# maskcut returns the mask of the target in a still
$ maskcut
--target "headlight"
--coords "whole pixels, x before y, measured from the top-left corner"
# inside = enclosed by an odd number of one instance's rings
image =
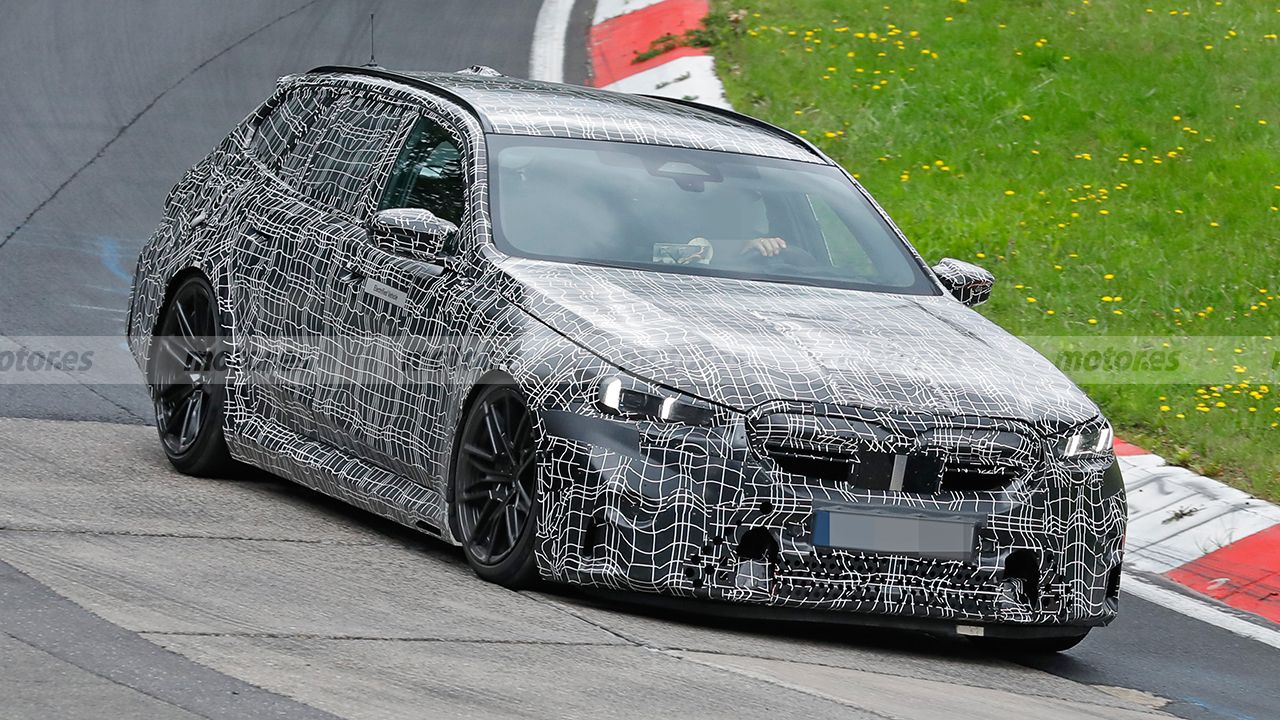
[[[692,399],[673,392],[657,394],[629,387],[621,378],[611,377],[601,381],[598,388],[597,405],[606,414],[623,416],[632,419],[643,419],[652,421],[681,423],[695,425],[707,425],[714,419],[713,409],[692,404]]]
[[[1055,444],[1055,453],[1061,457],[1074,457],[1104,455],[1111,453],[1113,449],[1114,436],[1112,428],[1105,420],[1100,420],[1081,427],[1059,438]]]

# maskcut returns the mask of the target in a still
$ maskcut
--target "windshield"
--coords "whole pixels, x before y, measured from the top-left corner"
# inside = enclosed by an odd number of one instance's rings
[[[919,263],[864,196],[836,167],[738,154],[628,143],[490,134],[491,207],[495,241],[508,254],[559,261],[914,294],[939,294]]]

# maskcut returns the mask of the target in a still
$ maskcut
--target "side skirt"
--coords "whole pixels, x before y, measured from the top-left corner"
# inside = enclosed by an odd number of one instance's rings
[[[440,492],[384,469],[326,443],[307,438],[276,423],[252,417],[229,423],[226,434],[229,450],[236,459],[367,511],[440,538],[452,544],[459,544],[448,528],[446,502]]]

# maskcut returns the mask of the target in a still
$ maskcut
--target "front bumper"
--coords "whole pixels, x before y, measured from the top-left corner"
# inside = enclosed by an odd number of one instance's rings
[[[707,428],[614,420],[559,410],[544,412],[544,431],[540,439],[542,508],[537,556],[546,577],[583,586],[812,611],[857,613],[862,621],[909,626],[916,622],[986,628],[982,634],[1001,635],[1001,627],[1085,627],[1106,624],[1115,616],[1126,514],[1123,487],[1115,463],[1068,467],[1045,460],[1023,478],[998,491],[926,494],[863,489],[788,473],[750,447],[742,426]],[[818,547],[812,543],[815,501],[870,507],[899,506],[984,517],[971,560],[945,560]]]

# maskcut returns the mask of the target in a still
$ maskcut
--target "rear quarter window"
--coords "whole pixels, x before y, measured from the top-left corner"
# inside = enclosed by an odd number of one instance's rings
[[[252,154],[270,170],[286,180],[295,180],[298,173],[307,166],[307,157],[309,150],[302,141],[316,124],[333,100],[333,92],[320,88],[300,88],[288,92],[270,111],[258,126],[250,146]]]

